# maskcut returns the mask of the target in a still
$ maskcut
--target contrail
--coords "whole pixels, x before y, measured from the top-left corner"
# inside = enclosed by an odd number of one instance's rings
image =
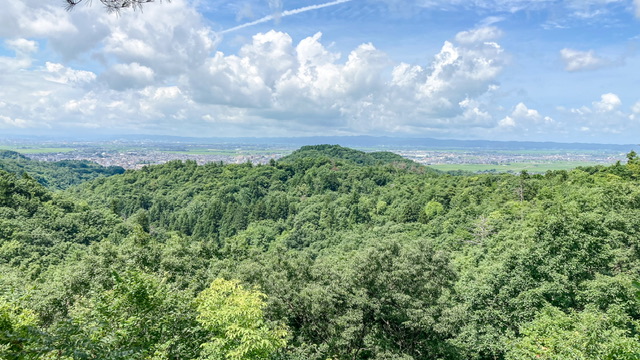
[[[309,11],[323,8],[340,4],[352,1],[353,0],[337,0],[321,4],[308,6],[292,10],[283,11],[279,16],[279,18],[298,14]],[[244,28],[270,21],[275,19],[275,15],[269,15],[260,19],[227,29],[220,32],[222,34],[232,32]]]

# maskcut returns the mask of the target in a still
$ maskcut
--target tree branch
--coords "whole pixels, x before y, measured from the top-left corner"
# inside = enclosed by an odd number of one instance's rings
[[[101,3],[106,7],[108,12],[117,12],[121,9],[126,8],[131,8],[135,10],[142,10],[142,5],[145,3],[153,2],[156,0],[100,0]],[[66,10],[70,11],[77,5],[85,1],[86,0],[65,0],[66,4]],[[90,4],[91,0],[89,0]]]

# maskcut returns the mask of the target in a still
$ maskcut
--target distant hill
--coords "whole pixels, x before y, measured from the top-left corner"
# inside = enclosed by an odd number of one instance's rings
[[[0,160],[8,159],[19,160],[30,160],[29,158],[19,153],[14,151],[4,150],[0,150]]]
[[[52,189],[64,189],[98,177],[110,176],[126,172],[124,168],[117,166],[104,167],[96,163],[84,160],[66,160],[55,162],[46,162],[33,160],[15,151],[0,150],[0,169],[18,175],[27,174],[35,179],[41,184]]]
[[[337,159],[350,162],[358,165],[369,166],[389,164],[393,164],[411,168],[424,168],[424,166],[413,161],[391,152],[371,152],[369,153],[340,146],[341,145],[332,145],[325,144],[321,145],[312,145],[304,146],[289,155],[278,160],[281,162],[293,162],[307,158],[321,159],[322,158]]]

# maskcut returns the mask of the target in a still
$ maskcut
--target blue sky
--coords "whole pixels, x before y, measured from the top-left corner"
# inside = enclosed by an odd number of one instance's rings
[[[640,0],[477,0],[461,1],[357,0],[317,1],[259,0],[233,1],[177,0],[147,4],[142,12],[124,11],[118,16],[107,14],[97,1],[65,13],[62,0],[0,0],[0,134],[161,134],[191,136],[266,136],[373,135],[473,139],[621,143],[637,143],[640,132]]]

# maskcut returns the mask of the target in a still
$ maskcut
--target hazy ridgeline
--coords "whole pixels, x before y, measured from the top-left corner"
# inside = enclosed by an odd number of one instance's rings
[[[308,146],[267,165],[229,165],[174,161],[133,171],[102,168],[92,163],[55,164],[34,162],[6,153],[0,162],[0,204],[0,359],[599,359],[640,359],[640,304],[636,280],[640,278],[640,161],[632,151],[626,164],[547,172],[543,175],[475,174],[450,175],[418,165],[391,153],[366,153],[336,146]]]

